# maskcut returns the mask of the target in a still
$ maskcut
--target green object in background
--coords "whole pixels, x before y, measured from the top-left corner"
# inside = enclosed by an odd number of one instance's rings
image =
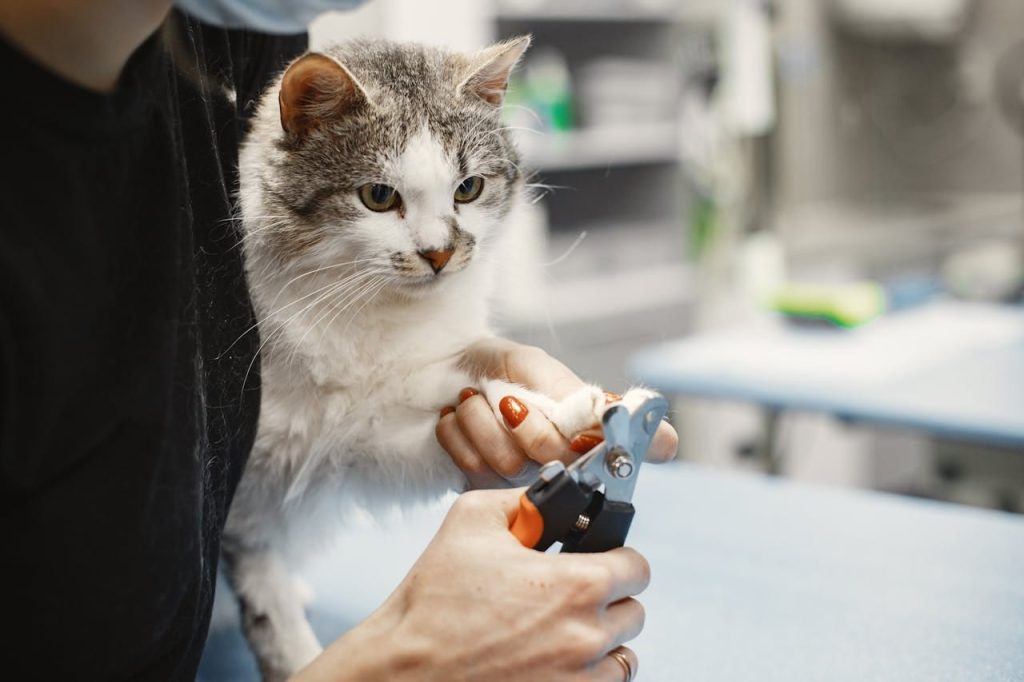
[[[706,194],[700,193],[695,196],[691,209],[689,224],[690,251],[696,259],[701,259],[712,239],[717,213],[717,208],[713,199]]]
[[[886,295],[881,285],[871,282],[859,282],[836,285],[803,283],[788,283],[770,301],[771,308],[789,317],[801,320],[816,320],[828,322],[844,328],[852,328],[863,324],[883,314],[886,308]]]
[[[555,82],[536,82],[514,75],[506,94],[503,115],[506,124],[547,131],[560,132],[572,129],[574,125],[573,99],[570,92],[566,87],[559,88]],[[521,108],[528,109],[531,113],[524,116]]]
[[[537,118],[526,118],[518,125],[553,132],[561,132],[573,129],[575,124],[574,102],[571,76],[565,56],[556,50],[537,48],[527,59],[522,70],[512,76],[506,97],[504,110],[506,121],[514,122],[520,113],[516,107],[527,107]]]
[[[574,125],[573,103],[570,91],[564,91],[556,94],[556,96],[547,101],[547,112],[552,130],[559,131],[566,131],[572,129]]]

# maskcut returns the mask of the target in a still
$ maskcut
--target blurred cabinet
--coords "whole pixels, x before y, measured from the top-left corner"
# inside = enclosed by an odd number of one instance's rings
[[[1014,0],[979,0],[975,2],[893,3],[891,9],[877,3],[789,0],[781,4],[776,29],[780,67],[779,91],[780,117],[775,143],[774,174],[777,179],[778,226],[792,263],[802,276],[836,271],[851,277],[891,278],[906,273],[936,273],[949,255],[984,240],[1023,245],[1021,189],[1024,185],[1021,130],[1024,117],[1010,102],[1021,102],[1020,66],[1024,61],[1024,3]],[[930,15],[948,12],[956,21],[909,23],[900,13]]]
[[[515,132],[527,166],[536,173],[533,189],[545,211],[548,261],[557,263],[546,271],[548,319],[556,323],[684,303],[691,292],[687,247],[687,185],[682,167],[679,104],[684,81],[683,46],[689,35],[707,31],[714,15],[713,3],[681,3],[656,0],[574,1],[502,0],[494,4],[494,34],[499,39],[530,33],[535,40],[513,84],[507,119]]]

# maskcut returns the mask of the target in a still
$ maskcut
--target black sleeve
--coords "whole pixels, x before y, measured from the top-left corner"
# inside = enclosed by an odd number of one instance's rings
[[[193,55],[204,74],[246,87],[237,102],[211,96],[182,73],[172,54],[154,37],[133,56],[114,95],[97,95],[62,80],[0,40],[0,61],[7,93],[17,93],[17,106],[0,106],[6,174],[0,196],[0,532],[4,538],[5,576],[11,593],[3,609],[15,632],[4,644],[4,674],[11,679],[193,680],[208,626],[221,532],[230,500],[254,439],[259,403],[258,371],[242,382],[259,346],[257,334],[242,335],[253,323],[232,208],[239,136],[245,125],[245,97],[255,97],[276,69],[305,46],[305,36],[277,38],[207,28],[176,14],[185,53]]]

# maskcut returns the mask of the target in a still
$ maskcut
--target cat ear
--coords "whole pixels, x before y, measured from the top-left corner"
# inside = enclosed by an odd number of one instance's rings
[[[347,69],[332,58],[316,53],[309,53],[291,64],[282,79],[279,97],[281,123],[284,130],[291,135],[301,136],[324,122],[335,119],[366,106],[369,100],[363,88]]]
[[[462,80],[457,89],[458,93],[467,92],[478,97],[496,107],[502,104],[511,71],[531,42],[531,37],[527,35],[497,44],[483,50],[472,58],[469,75]]]

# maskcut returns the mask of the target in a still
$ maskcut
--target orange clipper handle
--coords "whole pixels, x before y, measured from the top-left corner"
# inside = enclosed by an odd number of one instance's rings
[[[538,545],[544,533],[544,519],[541,513],[527,494],[523,492],[519,501],[519,507],[510,527],[510,531],[525,547],[534,548]]]
[[[556,542],[562,542],[569,534],[580,515],[592,501],[592,495],[586,491],[567,473],[562,463],[555,461],[542,468],[540,477],[521,496],[518,510],[510,526],[510,531],[524,546],[544,552]]]

